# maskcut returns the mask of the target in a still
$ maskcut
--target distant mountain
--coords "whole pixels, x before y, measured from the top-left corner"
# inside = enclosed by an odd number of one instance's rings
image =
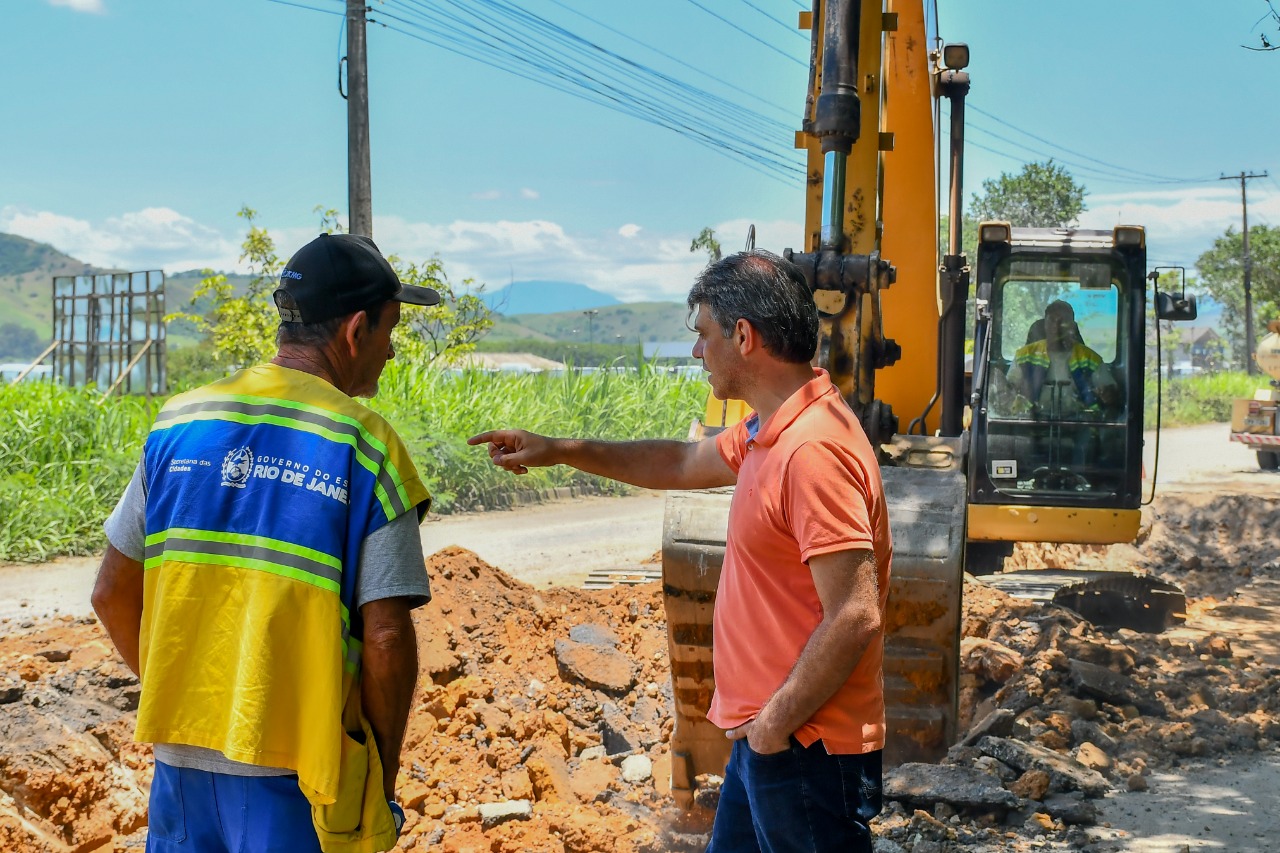
[[[5,323],[11,323],[31,330],[46,341],[52,329],[52,280],[54,276],[90,274],[110,271],[86,263],[61,252],[52,246],[12,234],[0,233],[0,315]]]
[[[684,303],[668,302],[620,303],[599,308],[592,315],[584,315],[581,310],[546,313],[510,315],[503,317],[504,322],[491,330],[490,337],[497,339],[535,337],[568,342],[623,343],[686,341],[692,346],[694,335],[686,326],[688,311]]]
[[[520,314],[544,314],[585,310],[621,304],[620,300],[581,284],[556,281],[518,281],[484,295],[484,300],[490,309],[509,317]]]

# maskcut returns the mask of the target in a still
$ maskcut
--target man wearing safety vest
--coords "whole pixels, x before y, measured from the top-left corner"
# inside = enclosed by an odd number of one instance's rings
[[[349,235],[322,235],[299,250],[284,269],[274,298],[281,317],[274,359],[170,400],[156,418],[134,477],[105,526],[110,543],[93,592],[93,607],[125,661],[141,680],[136,740],[155,744],[156,766],[150,801],[148,851],[384,851],[394,846],[403,815],[393,798],[401,746],[418,672],[416,640],[410,612],[431,598],[417,527],[431,500],[401,440],[383,419],[352,398],[374,396],[381,372],[394,353],[390,336],[400,317],[400,303],[435,305],[440,296],[429,288],[403,285],[371,239]]]

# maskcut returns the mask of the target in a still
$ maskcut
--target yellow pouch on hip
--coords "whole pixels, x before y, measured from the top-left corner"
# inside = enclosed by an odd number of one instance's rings
[[[394,818],[384,795],[382,764],[371,729],[361,715],[359,732],[342,732],[342,748],[338,796],[333,802],[323,802],[316,792],[305,785],[299,785],[312,807],[312,818],[323,853],[378,853],[392,849],[398,841]]]

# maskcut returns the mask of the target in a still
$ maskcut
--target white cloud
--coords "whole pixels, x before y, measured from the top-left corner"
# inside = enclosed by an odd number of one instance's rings
[[[529,200],[535,200],[540,198],[540,193],[534,189],[528,188],[522,188],[520,191],[521,198]]]
[[[494,189],[475,192],[471,194],[471,198],[478,200],[496,200],[502,197],[501,191]]]
[[[383,251],[409,261],[420,261],[438,254],[455,283],[470,278],[496,289],[511,280],[556,280],[582,283],[625,301],[683,301],[693,280],[706,263],[706,254],[689,252],[691,233],[662,231],[635,222],[596,231],[571,231],[549,220],[418,222],[395,216],[377,216],[373,233]],[[195,268],[240,269],[238,259],[243,227],[239,222],[225,234],[168,208],[155,207],[92,221],[49,211],[31,211],[0,207],[0,230],[48,243],[69,254],[93,264],[138,269],[161,267],[171,272]],[[798,222],[757,223],[758,245],[775,250],[797,245],[803,226]],[[317,234],[313,224],[276,226],[263,220],[283,259]],[[748,223],[734,220],[714,226],[729,252],[740,250]]]
[[[1237,184],[1180,190],[1145,191],[1089,196],[1089,208],[1080,218],[1080,227],[1108,229],[1118,224],[1143,225],[1147,230],[1148,254],[1153,261],[1183,263],[1189,266],[1230,226],[1239,231],[1241,227],[1241,205]],[[1251,185],[1249,189],[1250,225],[1280,223],[1280,193],[1263,185]]]
[[[135,270],[161,268],[171,271],[208,267],[231,270],[238,262],[238,241],[224,237],[217,231],[169,208],[148,208],[111,217],[96,223],[48,211],[29,211],[9,206],[0,209],[0,230],[50,244],[64,253],[97,266],[120,267]]]
[[[67,7],[75,11],[96,14],[105,14],[106,9],[103,0],[48,0],[49,4],[56,7]]]

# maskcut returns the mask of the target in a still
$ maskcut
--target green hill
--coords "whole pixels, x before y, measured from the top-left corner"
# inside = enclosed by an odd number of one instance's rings
[[[692,340],[692,334],[686,326],[688,312],[684,304],[673,302],[650,302],[646,303],[627,303],[594,309],[595,313],[589,315],[581,311],[575,311],[546,314],[520,314],[503,317],[488,336],[494,339],[538,338],[563,341],[630,344],[646,342]]]
[[[37,355],[49,342],[52,328],[52,279],[56,276],[98,274],[123,271],[91,265],[68,255],[47,244],[10,234],[0,233],[0,321],[0,360],[19,360]],[[189,310],[193,293],[204,275],[202,271],[192,270],[166,274],[166,312]],[[194,339],[190,325],[180,321],[170,329],[171,346],[189,343]],[[228,280],[238,289],[244,287],[250,279],[245,276],[229,275]]]
[[[51,331],[52,311],[52,277],[59,275],[90,274],[107,271],[66,255],[50,245],[9,234],[0,233],[0,303],[3,307],[2,324],[25,328],[47,341]]]

